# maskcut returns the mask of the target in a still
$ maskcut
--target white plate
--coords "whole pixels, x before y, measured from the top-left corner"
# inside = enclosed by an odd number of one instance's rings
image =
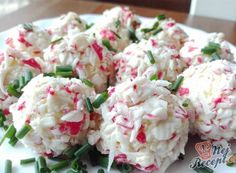
[[[22,159],[33,157],[38,157],[33,154],[31,150],[24,148],[19,142],[14,148],[9,145],[6,141],[0,148],[0,173],[4,172],[4,163],[6,159],[12,160],[13,164],[13,173],[34,173],[34,165],[24,166],[20,166],[19,161]],[[186,147],[186,152],[185,159],[181,161],[177,161],[173,164],[167,169],[166,173],[195,173],[189,166],[192,159],[198,156],[196,150],[195,152],[194,145],[200,140],[196,137],[190,137],[188,143]],[[179,24],[185,31],[190,37],[195,38],[205,36],[207,33],[201,30],[195,29],[182,24]],[[220,164],[217,168],[214,169],[214,173],[236,173],[236,167],[229,167],[224,164]],[[37,25],[43,28],[47,28],[51,24],[55,18],[45,19],[34,22]],[[85,20],[89,23],[93,22],[95,20],[100,17],[99,15],[89,14],[85,14],[80,17]],[[0,49],[4,49],[4,40],[8,35],[11,29],[10,29],[0,33]],[[89,166],[88,171],[90,173],[96,173],[98,168],[93,168]],[[236,151],[236,141],[231,142],[232,146],[232,151]],[[150,18],[141,17],[142,22],[148,22],[152,19]],[[236,56],[236,47],[231,44],[230,45],[232,51]],[[0,139],[4,131],[0,130]],[[111,170],[112,173],[118,173],[118,171]],[[135,171],[133,172],[137,173],[140,171]]]

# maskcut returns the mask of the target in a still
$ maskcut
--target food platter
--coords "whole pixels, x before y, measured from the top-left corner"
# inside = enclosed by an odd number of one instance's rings
[[[25,158],[36,157],[31,150],[24,148],[21,144],[17,144],[14,148],[9,145],[6,141],[0,148],[0,172],[2,172],[4,168],[4,160],[8,159],[12,160],[13,164],[13,173],[34,172],[34,166],[31,165],[22,167],[19,163],[20,160]],[[189,141],[186,147],[186,155],[184,159],[177,161],[173,164],[167,169],[166,173],[181,173],[185,172],[194,173],[194,172],[190,167],[191,160],[198,156],[198,155],[194,148],[195,144],[201,140],[195,136],[190,136]],[[198,29],[192,28],[182,24],[178,25],[192,38],[202,37],[207,34],[206,32]],[[221,164],[214,169],[215,173],[221,173],[223,172],[232,173],[236,171],[236,167],[229,167],[224,164]],[[51,18],[49,19],[45,19],[34,22],[37,25],[43,28],[47,28],[56,18]],[[100,17],[100,15],[90,14],[85,14],[80,17],[89,23],[93,23],[92,22]],[[4,41],[10,32],[10,29],[0,33],[0,49],[4,48]],[[94,173],[98,170],[97,169],[90,166],[89,165],[88,172]],[[236,152],[236,142],[233,141],[231,147],[232,151]],[[230,43],[230,47],[235,56],[236,54],[236,47],[231,44]],[[139,17],[144,22],[149,22],[152,18]],[[4,133],[0,130],[0,137]],[[115,173],[119,171],[117,171],[113,170],[110,172]],[[137,172],[139,171],[134,171]]]

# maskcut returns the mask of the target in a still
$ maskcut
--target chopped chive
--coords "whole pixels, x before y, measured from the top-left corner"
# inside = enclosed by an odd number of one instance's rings
[[[27,71],[25,77],[25,83],[28,83],[33,77],[33,73],[31,71]]]
[[[184,78],[183,76],[179,76],[176,80],[174,84],[172,84],[170,90],[176,92],[181,84]]]
[[[11,138],[15,135],[16,131],[16,130],[13,124],[9,126],[6,132],[2,138],[0,142],[0,145],[3,143],[6,138]]]
[[[58,38],[57,38],[51,41],[51,44],[54,44],[59,42],[64,39],[62,38],[64,37],[60,37]]]
[[[65,77],[72,77],[73,73],[72,71],[68,72],[56,72],[57,77],[58,76]]]
[[[214,171],[208,167],[202,167],[198,168],[194,168],[194,172],[195,171],[198,173],[213,173]]]
[[[105,173],[104,169],[100,168],[101,169],[98,169],[97,173]]]
[[[122,165],[118,165],[118,170],[122,173],[130,173],[133,169],[133,167],[131,165],[127,164],[120,164]]]
[[[0,108],[0,127],[4,127],[4,123],[6,120],[6,119],[5,115],[4,115],[2,110]]]
[[[121,39],[121,38],[116,32],[112,31],[111,31],[117,38]]]
[[[13,88],[17,89],[18,87],[19,89],[19,80],[14,80],[12,83]]]
[[[85,144],[77,150],[74,154],[77,158],[79,158],[84,155],[87,151],[91,149],[93,147],[88,143]]]
[[[28,164],[33,163],[35,162],[35,158],[30,158],[26,159],[20,160],[20,165],[24,165]]]
[[[160,32],[164,30],[161,28],[157,28],[159,29],[156,29],[153,33],[154,36],[158,34]]]
[[[68,166],[69,164],[70,163],[66,160],[62,160],[64,161],[61,161],[57,163],[50,166],[49,165],[49,169],[52,171],[53,170],[59,170],[64,168]]]
[[[34,165],[35,173],[41,173],[39,171],[39,167],[38,162],[37,160]]]
[[[166,19],[166,18],[165,14],[161,14],[157,16],[157,18],[159,21],[162,20]]]
[[[155,22],[152,27],[153,28],[145,28],[141,29],[141,32],[147,33],[153,31],[157,29],[159,25],[159,22]]]
[[[188,99],[184,100],[184,102],[182,104],[183,107],[188,107],[190,103],[190,101],[191,100]]]
[[[25,77],[23,76],[22,75],[19,79],[19,88],[22,89],[25,85]]]
[[[103,38],[102,43],[109,51],[117,52],[118,51],[113,48],[112,47],[109,40],[105,39],[104,40]]]
[[[6,160],[5,163],[5,167],[4,172],[7,173],[12,173],[12,161],[10,160]]]
[[[216,52],[212,54],[212,58],[211,61],[220,60],[221,59],[220,55]]]
[[[56,66],[56,73],[54,73],[58,76],[65,77],[72,77],[73,73],[73,71],[72,66],[68,65],[64,66]]]
[[[90,87],[94,87],[94,84],[90,81],[86,79],[83,79],[82,82],[86,85]]]
[[[74,146],[71,146],[73,147],[67,148],[67,149],[63,151],[63,154],[69,158],[73,158],[74,157],[74,153],[78,150],[78,145]]]
[[[55,73],[51,72],[49,73],[45,73],[42,75],[46,76],[55,77],[57,75]]]
[[[13,147],[15,146],[18,141],[18,139],[14,136],[11,138],[10,139],[8,143]]]
[[[86,107],[89,112],[90,113],[94,112],[94,111],[93,107],[89,98],[87,98],[85,99],[86,105]]]
[[[137,37],[136,36],[135,31],[133,29],[129,29],[129,39],[134,43],[139,41]]]
[[[86,30],[90,29],[94,24],[95,23],[90,23],[92,24],[86,24],[85,27]]]
[[[30,23],[25,23],[24,25],[23,23],[23,28],[27,31],[33,31],[33,25]]]
[[[7,87],[7,93],[12,96],[14,96],[18,98],[21,96],[21,93],[16,90],[12,84],[9,84]]]
[[[210,43],[205,47],[201,49],[201,52],[204,54],[208,55],[212,55],[214,53],[218,52],[220,49],[220,44],[212,42],[208,42]]]
[[[151,64],[154,64],[155,62],[154,56],[153,55],[151,51],[149,49],[147,52],[147,55],[149,59]]]
[[[121,23],[120,20],[116,20],[115,25],[116,28],[120,27]]]
[[[155,74],[151,76],[150,79],[151,80],[158,80],[158,78],[156,74]]]
[[[46,161],[44,157],[40,156],[37,161],[38,163],[38,168],[40,173],[44,173],[49,172],[49,169],[48,169]]]
[[[106,101],[108,97],[109,96],[107,92],[105,92],[107,91],[103,92],[97,97],[93,103],[93,107],[97,108],[101,107],[99,106]]]
[[[26,134],[27,136],[28,131],[29,133],[32,128],[29,124],[25,124],[16,134],[16,136],[18,139],[22,139]]]
[[[230,167],[234,166],[234,163],[229,161],[228,162],[227,160],[226,165]]]

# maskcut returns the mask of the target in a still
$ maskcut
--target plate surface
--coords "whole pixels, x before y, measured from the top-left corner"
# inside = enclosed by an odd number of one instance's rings
[[[4,172],[4,163],[6,159],[12,160],[13,164],[13,173],[34,173],[34,165],[24,166],[20,166],[20,160],[32,157],[37,157],[37,155],[33,154],[31,150],[24,148],[19,142],[14,148],[9,145],[6,141],[0,148],[0,172]],[[190,164],[193,159],[198,156],[198,155],[194,148],[195,144],[201,140],[197,137],[189,137],[189,141],[186,147],[186,154],[184,160],[177,161],[173,164],[167,169],[166,173],[196,173],[190,168]],[[204,31],[198,29],[192,28],[182,24],[179,24],[180,27],[185,30],[185,31],[191,38],[195,38],[205,36],[207,33]],[[220,164],[214,169],[214,173],[236,173],[236,167],[229,167],[224,164]],[[34,23],[42,28],[47,28],[56,18],[52,18],[50,19],[45,19],[34,22]],[[100,17],[100,15],[90,14],[81,15],[81,18],[89,23],[93,23],[92,22]],[[0,49],[4,49],[4,40],[8,35],[11,29],[10,29],[0,33]],[[94,167],[88,166],[88,173],[96,173],[98,168]],[[234,154],[236,151],[236,141],[231,141],[231,148]],[[230,48],[236,57],[236,47],[230,43]],[[151,18],[140,17],[143,22],[150,22]],[[0,130],[0,139],[3,134],[3,130]],[[111,170],[111,173],[118,173],[118,171]],[[134,173],[141,173],[138,171],[134,171]]]

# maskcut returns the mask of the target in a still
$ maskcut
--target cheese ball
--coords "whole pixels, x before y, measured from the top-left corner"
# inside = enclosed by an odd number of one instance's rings
[[[143,76],[149,79],[153,77],[153,76],[159,79],[164,79],[172,82],[176,80],[176,78],[184,69],[184,64],[179,55],[178,50],[171,48],[169,44],[158,42],[153,39],[143,40],[137,44],[132,44],[127,47],[124,51],[114,56],[115,67],[117,71],[116,77],[118,84],[128,79],[134,80],[137,77]]]
[[[85,31],[86,29],[86,23],[85,21],[81,19],[79,15],[73,12],[69,12],[66,14],[61,15],[58,19],[56,19],[48,29],[49,33],[52,37],[52,39],[56,37],[62,36],[71,35],[81,32]]]
[[[208,62],[212,61],[213,57],[213,53],[212,55],[210,51],[209,53],[202,51],[207,48],[209,48],[208,49],[214,46],[216,47],[216,51],[221,59],[224,59],[229,61],[233,61],[234,59],[233,55],[228,44],[224,39],[224,34],[222,33],[211,33],[204,37],[205,38],[200,37],[193,39],[189,39],[180,50],[180,54],[182,58],[186,65],[186,66],[197,65]]]
[[[197,134],[203,139],[215,139],[213,140],[227,139],[225,140],[235,139],[236,133],[236,89],[236,64],[229,62],[225,60],[218,60],[216,61],[210,62],[196,66],[192,66],[186,70],[181,74],[184,78],[181,86],[178,91],[178,95],[184,99],[189,99],[190,105],[193,109],[191,117],[191,123],[193,127],[192,132]]]
[[[117,51],[121,51],[133,41],[131,40],[130,39],[130,32],[135,32],[135,30],[139,27],[140,23],[140,21],[136,15],[127,7],[114,7],[113,9],[107,10],[103,13],[102,17],[98,19],[88,32],[88,33],[93,34],[95,34],[96,38],[100,39],[101,40],[106,40],[110,42],[112,48]]]
[[[10,111],[13,116],[13,123],[17,131],[18,131],[26,124],[30,125],[32,129],[30,131],[24,138],[20,140],[24,145],[39,154],[51,157],[59,156],[66,148],[76,144],[82,144],[86,142],[87,138],[86,136],[89,128],[90,120],[90,114],[86,107],[85,99],[89,98],[92,102],[95,96],[95,92],[93,88],[87,86],[77,79],[46,77],[39,75],[32,79],[23,89],[23,93],[18,102],[10,106]]]
[[[112,60],[112,56],[113,56],[112,52],[102,45],[101,41],[84,33],[79,33],[70,38],[63,38],[57,42],[53,43],[46,49],[45,48],[43,59],[44,57],[45,65],[43,71],[48,73],[50,72],[54,72],[57,66],[63,66],[68,65],[72,66],[75,74],[81,79],[86,79],[91,81],[95,85],[96,91],[100,92],[106,90],[108,81],[114,81],[114,70]]]
[[[163,41],[167,43],[172,47],[177,49],[179,50],[183,45],[185,41],[188,37],[186,33],[180,28],[176,22],[176,21],[171,18],[166,18],[158,19],[158,16],[157,18],[152,20],[152,21],[143,22],[140,27],[139,29],[138,27],[136,34],[139,39],[147,39],[151,38],[159,42],[160,40],[161,42]]]
[[[188,114],[181,105],[179,99],[173,95],[166,88],[170,83],[166,81],[151,81],[143,77],[139,77],[131,81],[128,80],[114,87],[110,87],[108,90],[110,96],[106,102],[101,106],[101,110],[103,118],[103,122],[101,123],[100,132],[101,137],[100,141],[97,145],[98,150],[105,154],[109,154],[110,164],[113,158],[117,163],[127,163],[132,165],[138,169],[147,172],[157,171],[158,172],[164,172],[169,165],[177,159],[180,153],[184,153],[184,147],[188,138]]]
[[[5,42],[7,46],[15,49],[21,51],[26,52],[33,57],[41,57],[43,49],[47,48],[50,42],[50,37],[47,31],[45,30],[43,30],[33,24],[29,23],[25,24],[19,25],[17,27],[12,30]]]

